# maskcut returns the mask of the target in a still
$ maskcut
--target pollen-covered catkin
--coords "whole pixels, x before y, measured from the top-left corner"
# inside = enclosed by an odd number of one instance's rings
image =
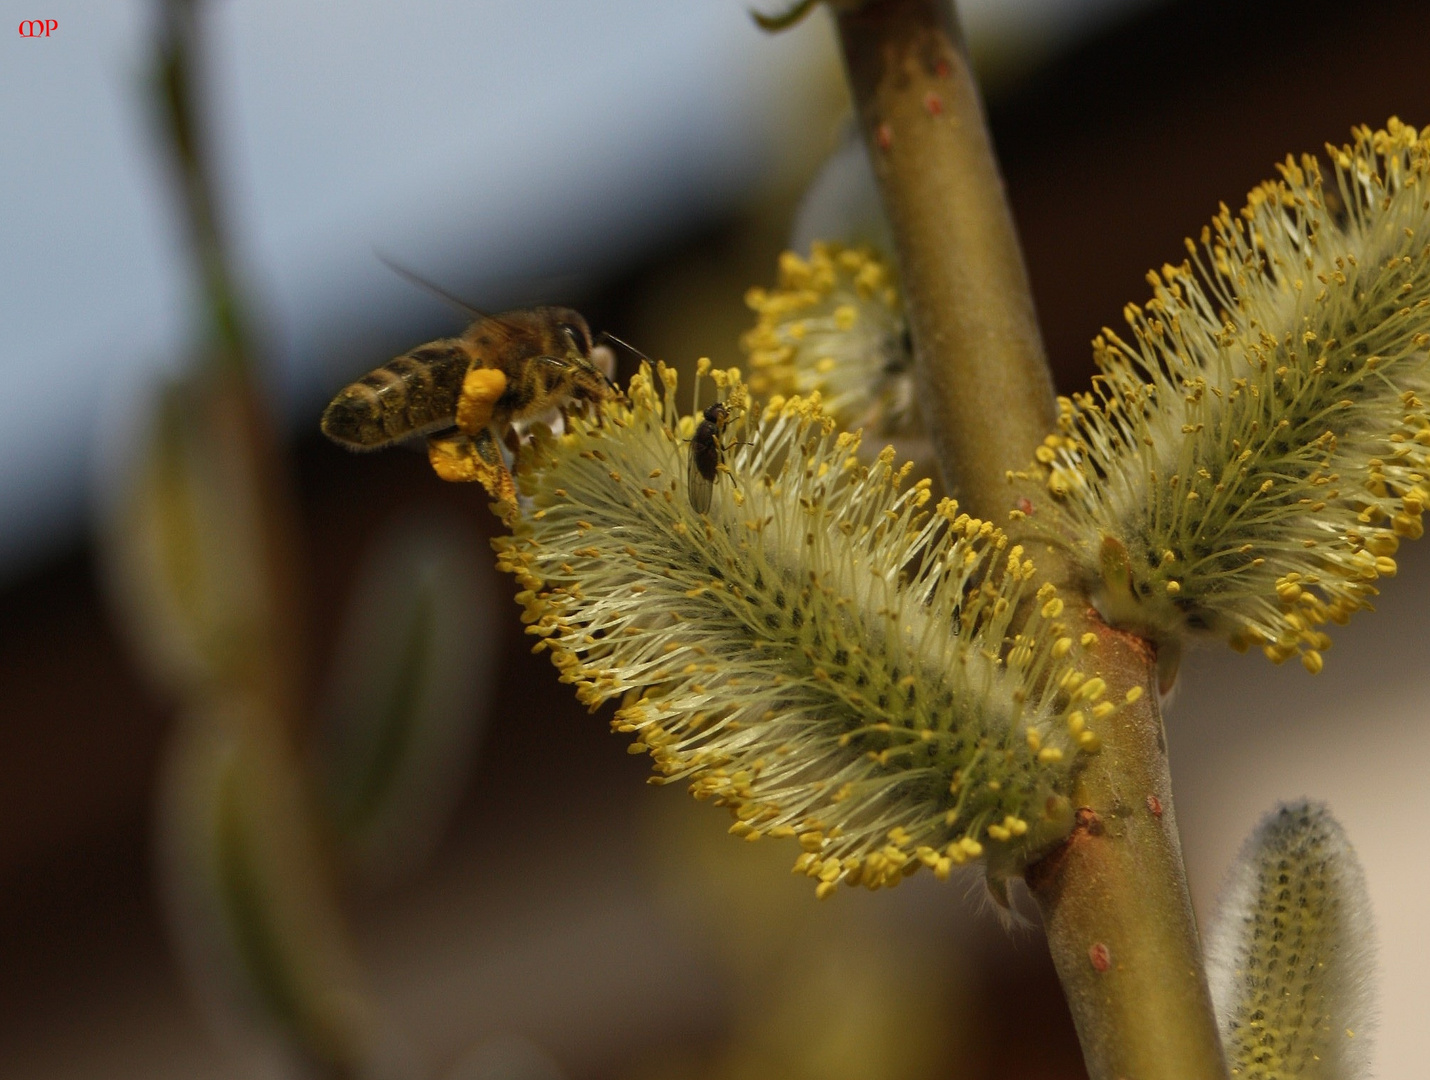
[[[1033,564],[992,525],[960,513],[950,500],[931,507],[926,480],[910,485],[888,449],[868,466],[856,456],[858,437],[841,433],[809,400],[776,400],[757,419],[740,411],[747,394],[736,373],[713,373],[737,420],[708,513],[692,508],[683,481],[694,419],[674,406],[675,373],[661,366],[659,390],[648,366],[631,383],[628,403],[611,404],[597,420],[574,419],[562,436],[539,439],[518,470],[523,503],[506,508],[513,535],[498,541],[500,564],[517,576],[529,629],[586,704],[621,701],[612,725],[636,737],[631,750],[651,753],[660,780],[687,779],[695,796],[729,807],[738,837],[793,837],[803,850],[796,865],[827,896],[839,882],[887,887],[925,865],[940,875],[987,852],[1003,866],[1063,835],[1071,825],[1070,776],[1079,754],[1098,750],[1098,723],[1114,709],[1101,679],[1083,679],[1069,654],[1081,649],[1062,629],[1062,602],[1051,585],[1033,586]]]
[[[746,304],[757,313],[757,323],[741,340],[750,362],[750,388],[757,397],[820,394],[822,408],[844,429],[863,428],[883,436],[916,434],[920,422],[914,400],[912,364],[901,300],[890,264],[872,248],[813,242],[808,259],[788,251],[780,256],[778,283],[773,289],[753,288],[746,293]]]
[[[1276,663],[1297,655],[1313,674],[1322,667],[1327,622],[1343,623],[1376,594],[1376,580],[1394,575],[1397,544],[1422,535],[1430,450],[1430,353],[1430,138],[1392,119],[1385,130],[1357,129],[1352,144],[1329,150],[1334,173],[1327,184],[1316,158],[1286,159],[1279,180],[1259,185],[1236,216],[1224,207],[1182,263],[1149,275],[1154,297],[1126,310],[1130,341],[1108,330],[1094,342],[1100,374],[1092,392],[1062,400],[1060,427],[1036,452],[1060,515],[1058,536],[1070,536],[1089,591],[1107,621],[1171,644],[1198,633],[1217,635],[1240,649],[1256,644]]]
[[[1368,1074],[1373,947],[1369,905],[1361,869],[1343,830],[1323,804],[1303,802],[1281,806],[1262,821],[1240,852],[1208,939],[1209,981],[1232,1075],[1263,1080],[1356,1080]]]

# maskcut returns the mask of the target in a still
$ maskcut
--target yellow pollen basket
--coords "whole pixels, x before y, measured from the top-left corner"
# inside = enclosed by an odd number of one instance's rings
[[[506,390],[507,378],[501,370],[493,368],[474,368],[466,373],[456,412],[457,426],[466,434],[475,435],[491,423],[494,405]]]

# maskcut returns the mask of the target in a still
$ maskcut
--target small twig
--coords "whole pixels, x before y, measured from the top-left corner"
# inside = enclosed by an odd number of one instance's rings
[[[203,284],[203,293],[220,361],[241,367],[246,361],[247,340],[213,198],[213,176],[200,125],[194,111],[195,87],[201,80],[198,57],[195,0],[162,0],[156,62],[156,88],[161,113],[177,169],[186,209],[184,220],[189,229]]]
[[[756,23],[763,29],[770,32],[777,32],[792,27],[802,20],[813,8],[819,0],[798,0],[782,12],[777,14],[768,14],[752,9],[751,14]]]

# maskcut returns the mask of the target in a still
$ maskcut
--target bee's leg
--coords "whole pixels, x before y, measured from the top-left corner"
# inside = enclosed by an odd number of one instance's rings
[[[472,439],[464,433],[454,432],[446,434],[428,437],[427,444],[429,461],[439,478],[451,482],[470,482],[479,480],[480,459],[476,455]]]
[[[499,446],[490,428],[484,428],[474,436],[458,433],[431,437],[428,441],[429,460],[438,476],[444,480],[454,482],[480,482],[490,495],[499,501],[514,501],[516,494],[513,480],[502,458]]]
[[[513,478],[505,463],[497,438],[490,426],[481,430],[473,439],[475,451],[482,462],[483,473],[480,478],[489,495],[498,501],[515,503],[516,492]]]
[[[456,422],[459,429],[474,438],[479,438],[492,422],[494,405],[501,398],[507,387],[507,379],[502,371],[496,368],[472,367],[465,375],[456,410]]]

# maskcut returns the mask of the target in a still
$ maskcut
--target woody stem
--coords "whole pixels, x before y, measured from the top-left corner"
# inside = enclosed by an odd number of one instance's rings
[[[953,7],[937,0],[877,0],[841,14],[838,20],[846,67],[861,126],[895,240],[924,411],[947,484],[969,511],[990,519],[1011,504],[1005,470],[1023,466],[1056,419],[1054,397],[1021,250],[983,114],[981,98],[964,51]]]
[[[950,0],[870,0],[835,5],[846,68],[861,127],[895,240],[927,422],[945,479],[972,513],[1002,521],[1019,495],[1037,505],[1045,492],[1009,483],[1009,471],[1024,468],[1055,421],[1053,394],[1025,269],[975,82]],[[1042,912],[1048,939],[1093,1080],[1225,1080],[1226,1070],[1211,1007],[1175,824],[1162,723],[1156,703],[1155,655],[1147,643],[1104,626],[1077,591],[1058,552],[1031,539],[1027,544],[1044,574],[1060,585],[1069,601],[1068,633],[1097,636],[1089,651],[1114,694],[1142,686],[1142,698],[1102,724],[1103,748],[1080,773],[1077,785],[1078,825],[1071,837],[1028,870],[1027,879]]]

